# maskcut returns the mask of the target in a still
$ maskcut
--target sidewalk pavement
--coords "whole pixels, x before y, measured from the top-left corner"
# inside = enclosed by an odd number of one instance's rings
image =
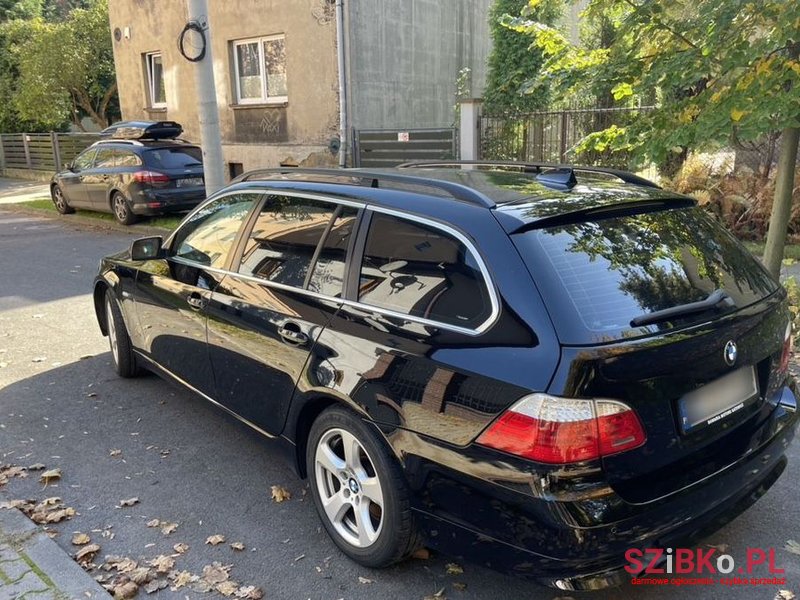
[[[38,181],[0,177],[0,204],[9,204],[28,201],[44,197],[49,197],[49,184]]]
[[[87,600],[109,598],[108,593],[33,522],[16,509],[0,509],[0,600]]]

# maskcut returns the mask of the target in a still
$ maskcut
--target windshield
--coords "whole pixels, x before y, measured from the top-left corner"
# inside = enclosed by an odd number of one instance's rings
[[[574,344],[600,343],[652,333],[707,320],[715,315],[735,311],[758,301],[776,291],[777,285],[755,258],[709,215],[703,209],[694,207],[576,223],[532,231],[512,236],[548,305],[563,343]],[[632,319],[648,313],[704,300],[716,290],[724,290],[734,303],[697,314],[688,314],[671,320],[639,327],[631,327]]]

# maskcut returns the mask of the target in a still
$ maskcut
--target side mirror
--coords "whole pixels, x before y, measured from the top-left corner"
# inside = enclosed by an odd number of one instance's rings
[[[68,162],[63,164],[63,169],[72,172],[74,172],[74,167],[72,162]]]
[[[165,257],[165,253],[162,247],[163,241],[162,236],[154,236],[140,239],[133,241],[131,246],[130,253],[131,260],[136,261],[152,260]]]

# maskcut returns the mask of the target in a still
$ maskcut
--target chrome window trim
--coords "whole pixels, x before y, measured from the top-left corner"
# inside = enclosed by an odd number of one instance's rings
[[[170,260],[221,275],[237,277],[270,288],[297,293],[320,300],[327,301],[362,310],[470,336],[479,336],[489,329],[498,319],[500,312],[500,305],[497,290],[484,259],[473,243],[463,233],[449,225],[433,219],[391,208],[371,205],[366,202],[360,202],[330,197],[320,194],[279,190],[248,190],[231,191],[211,198],[201,204],[186,216],[187,220],[209,203],[229,195],[244,194],[293,196],[370,210],[429,226],[449,234],[465,245],[475,258],[488,292],[491,306],[490,315],[481,324],[474,328],[463,327],[405,313],[357,301],[349,300],[266,280],[234,271],[205,265],[181,257],[171,256]],[[169,237],[165,245],[170,244],[180,227],[177,227]]]

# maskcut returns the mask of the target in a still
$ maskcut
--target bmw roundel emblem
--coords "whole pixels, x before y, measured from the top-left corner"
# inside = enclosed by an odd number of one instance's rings
[[[724,348],[724,357],[725,361],[729,366],[733,366],[736,361],[737,357],[738,351],[736,344],[732,341],[728,341]]]

